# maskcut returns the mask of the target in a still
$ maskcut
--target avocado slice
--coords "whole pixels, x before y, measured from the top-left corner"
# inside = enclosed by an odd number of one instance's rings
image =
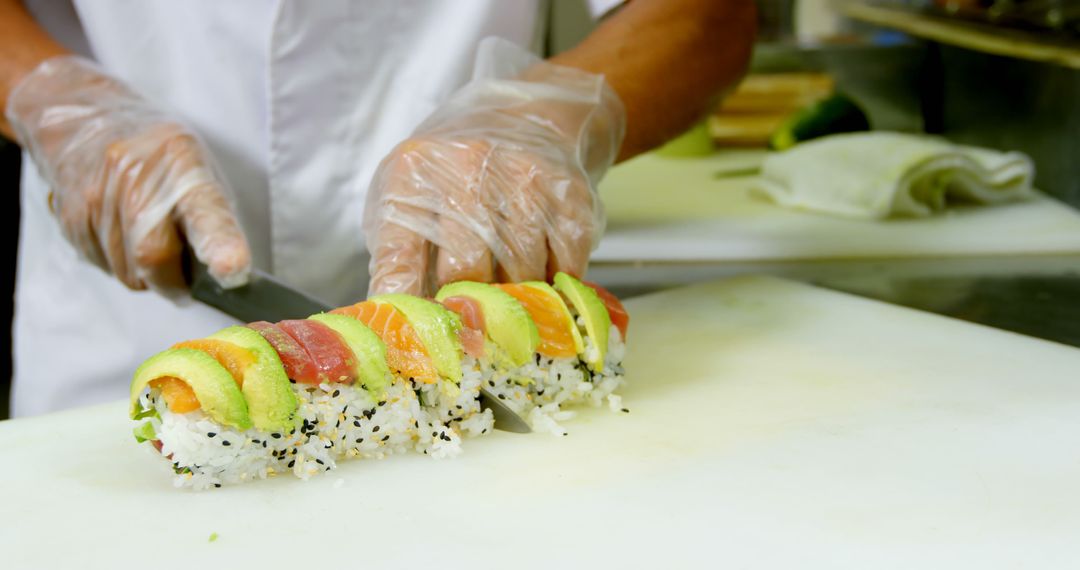
[[[539,337],[537,327],[526,310],[515,298],[504,291],[489,284],[469,281],[460,281],[443,286],[434,297],[440,301],[450,297],[461,296],[472,298],[479,303],[483,312],[487,337],[507,353],[513,366],[520,366],[532,360],[539,343]]]
[[[221,424],[247,430],[253,425],[243,394],[230,373],[210,355],[198,350],[182,348],[166,350],[146,360],[135,372],[130,389],[130,415],[134,418],[139,412],[139,396],[151,381],[168,376],[179,378],[191,387],[203,411],[211,418]]]
[[[247,403],[252,422],[257,429],[268,432],[287,431],[296,426],[298,402],[282,363],[276,351],[263,336],[254,330],[243,326],[231,326],[216,333],[207,338],[229,342],[246,349],[255,354],[257,361],[244,372],[244,381],[241,390]]]
[[[607,350],[611,323],[610,317],[603,302],[592,288],[587,286],[577,279],[563,272],[558,272],[554,278],[554,288],[568,299],[578,313],[584,320],[586,332],[598,349],[594,355],[585,355],[586,364],[595,371],[602,371]]]
[[[584,343],[579,330],[569,309],[566,305],[562,296],[550,285],[545,282],[537,281],[527,281],[520,284],[537,289],[546,293],[557,301],[565,318],[569,322],[576,352],[580,354],[584,352]]]
[[[321,313],[309,317],[309,319],[322,323],[339,335],[356,357],[357,365],[357,382],[376,400],[380,400],[390,384],[391,373],[386,358],[386,346],[376,333],[358,320],[341,315]]]
[[[384,294],[368,299],[373,302],[389,304],[403,313],[427,349],[434,366],[441,376],[459,384],[462,377],[462,365],[463,351],[458,334],[462,326],[458,315],[436,303],[422,298],[403,294]]]

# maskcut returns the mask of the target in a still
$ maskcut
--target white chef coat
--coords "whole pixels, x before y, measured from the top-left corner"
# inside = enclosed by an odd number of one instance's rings
[[[68,47],[97,60],[105,69],[200,132],[232,188],[240,221],[251,244],[255,265],[329,302],[341,305],[363,297],[367,282],[367,258],[360,227],[367,184],[382,157],[470,75],[476,46],[484,36],[500,36],[523,46],[540,46],[547,9],[545,0],[72,0],[27,0],[27,6],[41,25]],[[193,302],[176,303],[149,292],[135,293],[81,259],[63,238],[47,207],[47,185],[24,155],[21,232],[16,295],[13,413],[22,416],[124,397],[131,373],[141,360],[179,340],[202,337],[235,321],[218,311]],[[615,1],[592,0],[593,15],[609,10]]]

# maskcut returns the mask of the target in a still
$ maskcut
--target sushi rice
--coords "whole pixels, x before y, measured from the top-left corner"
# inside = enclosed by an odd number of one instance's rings
[[[484,380],[489,391],[509,407],[527,420],[534,430],[559,435],[568,434],[560,422],[574,418],[576,412],[568,407],[583,405],[600,408],[606,402],[613,410],[621,410],[621,399],[613,393],[624,383],[622,363],[626,347],[617,327],[611,325],[608,348],[603,369],[599,373],[589,370],[582,357],[550,358],[537,353],[533,361],[517,368],[508,368],[488,363]],[[584,357],[594,355],[595,347],[590,337],[582,335],[585,345]]]
[[[148,420],[161,447],[160,453],[172,462],[175,486],[203,489],[288,474],[304,479],[334,469],[339,460],[357,458],[378,459],[412,450],[438,458],[452,457],[461,453],[462,435],[473,436],[491,432],[493,420],[490,410],[481,410],[477,401],[480,373],[465,374],[459,395],[452,399],[439,394],[436,407],[421,406],[421,398],[434,391],[434,385],[413,386],[405,380],[396,380],[377,402],[365,390],[351,385],[323,383],[317,386],[293,384],[293,389],[300,403],[298,411],[299,425],[289,432],[265,432],[254,429],[239,430],[214,422],[201,410],[180,414],[171,412],[154,388],[145,392],[140,401],[143,408],[154,410],[149,418],[136,421],[141,424]]]

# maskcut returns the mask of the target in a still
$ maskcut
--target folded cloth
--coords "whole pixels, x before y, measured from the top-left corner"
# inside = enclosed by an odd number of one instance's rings
[[[937,137],[884,132],[871,132],[833,135],[800,144],[786,151],[770,155],[764,162],[757,189],[782,206],[866,219],[881,219],[893,216],[928,216],[954,202],[997,203],[1027,199],[1036,196],[1032,186],[1034,168],[1030,158],[1020,152],[1003,152],[954,144]]]

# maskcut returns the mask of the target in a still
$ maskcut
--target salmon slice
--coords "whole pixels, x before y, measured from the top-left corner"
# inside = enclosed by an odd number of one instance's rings
[[[154,379],[149,383],[149,387],[158,389],[168,409],[174,413],[182,414],[198,410],[201,406],[193,391],[185,381],[175,377],[168,376]]]
[[[382,339],[387,348],[387,363],[392,370],[400,376],[424,383],[438,383],[439,377],[426,348],[413,328],[402,313],[389,304],[364,301],[350,306],[334,309],[331,313],[352,317],[364,323]]]
[[[573,334],[571,329],[574,325],[564,312],[557,299],[552,298],[551,295],[537,288],[519,284],[499,284],[495,285],[518,300],[527,311],[537,327],[540,341],[537,352],[547,357],[572,357],[577,355]]]
[[[215,339],[200,339],[185,341],[175,344],[172,348],[186,348],[199,350],[210,355],[226,369],[238,384],[242,388],[244,374],[248,367],[256,363],[256,357],[251,351],[229,342]],[[150,386],[159,390],[169,410],[175,413],[186,413],[199,409],[201,406],[194,392],[184,380],[176,377],[161,377],[150,382]]]
[[[459,296],[445,298],[441,303],[443,306],[459,315],[462,319],[462,323],[467,327],[478,330],[481,332],[486,332],[485,322],[482,308],[476,300],[469,297]]]
[[[458,333],[464,352],[470,356],[478,359],[483,356],[485,345],[484,341],[485,323],[481,306],[477,301],[468,297],[456,296],[444,299],[441,304],[461,317],[463,327]]]

